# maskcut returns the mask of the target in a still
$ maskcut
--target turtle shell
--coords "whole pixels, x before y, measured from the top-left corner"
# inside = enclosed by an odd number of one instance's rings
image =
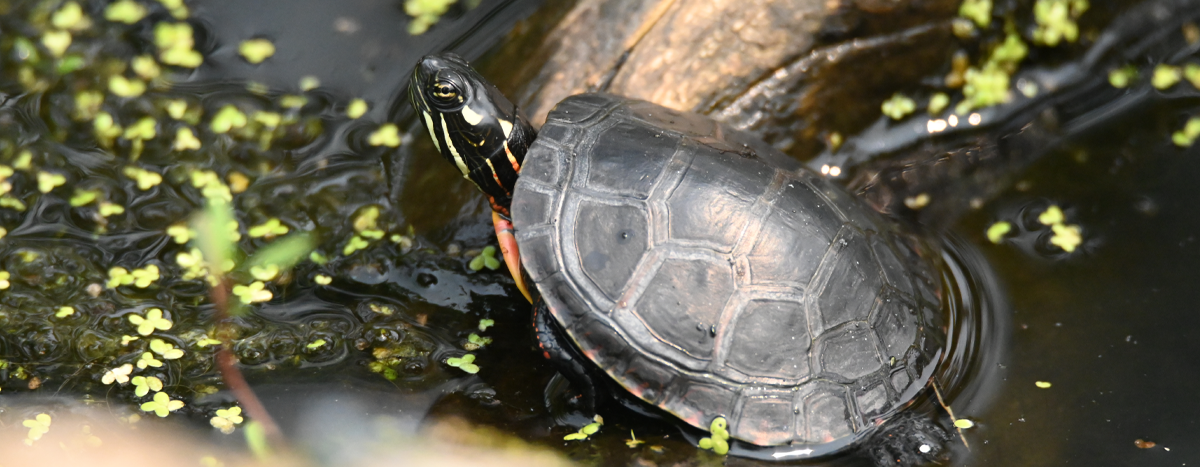
[[[511,209],[523,263],[553,315],[583,354],[635,396],[705,431],[716,416],[727,417],[731,437],[760,446],[791,445],[828,448],[848,445],[904,407],[928,382],[946,341],[938,280],[928,247],[898,232],[896,224],[875,213],[840,188],[753,137],[698,115],[682,113],[642,101],[601,94],[584,94],[564,99],[551,113],[526,157]]]

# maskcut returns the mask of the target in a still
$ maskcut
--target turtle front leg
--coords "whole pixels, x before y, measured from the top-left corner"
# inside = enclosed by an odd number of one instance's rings
[[[599,392],[603,390],[591,371],[583,364],[586,360],[570,343],[564,331],[550,314],[550,310],[544,301],[539,297],[535,304],[534,311],[534,328],[539,347],[543,354],[551,363],[571,384],[580,394],[581,409],[587,413],[595,413]]]
[[[516,242],[512,223],[498,212],[493,209],[493,222],[501,252],[507,266],[519,290],[530,303],[534,303],[525,281],[522,272],[518,246]]]

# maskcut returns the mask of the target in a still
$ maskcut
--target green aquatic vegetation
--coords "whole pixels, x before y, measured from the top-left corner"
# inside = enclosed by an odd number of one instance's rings
[[[1037,0],[1034,6],[1034,15],[1037,26],[1032,35],[1034,43],[1052,47],[1057,46],[1061,41],[1074,42],[1078,39],[1079,29],[1076,21],[1089,7],[1089,0]]]
[[[182,20],[188,18],[189,11],[183,0],[158,0],[170,13],[175,19]]]
[[[152,334],[156,330],[165,331],[170,330],[173,325],[172,321],[163,317],[163,311],[159,308],[149,308],[144,317],[136,314],[131,314],[127,319],[136,326],[138,334],[145,336]]]
[[[347,117],[351,119],[357,119],[365,115],[369,108],[367,102],[360,98],[355,98],[347,105],[346,112]]]
[[[140,77],[146,80],[152,80],[159,77],[162,72],[161,68],[153,57],[149,55],[139,55],[131,60],[130,65],[134,72]]]
[[[280,269],[277,265],[271,264],[264,266],[253,266],[249,268],[250,275],[259,281],[269,281],[274,279],[280,275]]]
[[[894,120],[899,120],[910,114],[915,110],[916,104],[912,99],[899,93],[896,93],[890,98],[882,103],[881,109],[883,114]]]
[[[1132,65],[1126,65],[1126,66],[1112,70],[1108,76],[1109,83],[1116,88],[1124,88],[1129,86],[1137,77],[1137,68]]]
[[[123,335],[121,338],[121,346],[127,346],[134,341],[139,340],[140,338],[136,336]]]
[[[490,319],[480,319],[478,326],[479,331],[483,332],[488,328],[494,325],[494,320]]]
[[[65,184],[67,180],[65,176],[61,174],[52,172],[40,171],[37,174],[37,180],[38,190],[42,193],[48,193],[54,189]]]
[[[39,413],[32,419],[27,419],[22,422],[23,426],[29,429],[24,443],[31,446],[33,442],[40,440],[49,430],[52,423],[52,417],[45,413]]]
[[[145,191],[160,184],[163,180],[161,175],[158,173],[132,166],[127,166],[122,171],[124,175],[136,181],[136,184],[139,190]]]
[[[961,429],[969,429],[975,426],[974,422],[968,419],[956,419],[953,424],[956,428]]]
[[[162,367],[164,365],[163,362],[155,358],[151,352],[143,352],[139,359],[136,363],[137,368],[141,369],[145,369],[149,367],[158,368]]]
[[[210,425],[219,430],[225,434],[231,434],[239,423],[240,425],[244,420],[241,415],[242,409],[236,405],[227,409],[218,409],[210,420]]]
[[[280,220],[276,218],[270,218],[265,223],[248,228],[248,233],[251,238],[265,238],[270,239],[276,236],[287,234],[290,230],[287,226],[282,224]]]
[[[89,190],[77,188],[68,203],[73,207],[80,207],[94,202],[102,193],[98,190]]]
[[[90,25],[90,21],[83,13],[82,7],[75,1],[70,1],[65,3],[56,11],[51,15],[51,25],[56,28],[61,29],[81,30],[86,28]]]
[[[106,20],[128,24],[132,24],[139,21],[147,15],[147,10],[140,4],[132,0],[119,0],[109,4],[105,9],[104,15]]]
[[[330,276],[322,274],[318,274],[314,276],[314,282],[319,285],[328,285],[332,283],[332,279]]]
[[[1003,239],[1012,229],[1012,224],[1005,221],[1000,221],[990,225],[986,231],[986,236],[991,243],[999,244]]]
[[[57,57],[62,57],[72,42],[72,37],[69,31],[56,31],[48,31],[43,34],[41,42],[44,47],[49,51],[52,56]]]
[[[169,413],[180,409],[184,407],[185,403],[180,400],[173,400],[164,392],[156,392],[152,400],[141,405],[141,410],[145,412],[152,412],[159,417],[166,417]]]
[[[162,22],[155,25],[154,32],[154,41],[159,50],[159,60],[165,64],[189,68],[196,68],[203,62],[203,58],[197,51],[193,50],[194,44],[193,31],[191,25],[185,22],[175,23]]]
[[[433,25],[437,23],[441,16],[447,12],[450,6],[457,2],[457,0],[405,0],[404,5],[405,12],[412,18],[408,26],[408,32],[413,35],[419,35],[424,33]]]
[[[8,289],[11,285],[10,280],[10,274],[8,271],[4,271],[0,270],[0,290],[4,290]]]
[[[100,112],[95,118],[93,122],[94,134],[98,141],[103,146],[108,147],[112,146],[113,140],[122,134],[123,128],[117,123],[112,115],[106,112]]]
[[[479,255],[474,257],[469,264],[469,268],[475,271],[478,271],[486,267],[491,270],[495,270],[500,267],[500,262],[495,256],[496,248],[493,246],[486,246]]]
[[[1065,220],[1064,212],[1056,205],[1051,205],[1042,213],[1037,218],[1040,223],[1049,226],[1061,223]]]
[[[223,344],[220,340],[212,338],[205,336],[196,341],[195,345],[198,347],[203,348],[210,346]]]
[[[1183,77],[1182,70],[1178,67],[1165,64],[1160,64],[1155,67],[1152,75],[1151,82],[1152,86],[1160,90],[1164,90],[1173,86],[1179,82]]]
[[[125,208],[120,205],[106,201],[101,201],[98,205],[98,212],[101,217],[109,217],[115,215],[119,215],[125,213]]]
[[[55,313],[55,318],[64,318],[72,315],[75,313],[75,309],[70,306],[61,306]]]
[[[110,77],[108,81],[108,90],[113,94],[120,97],[130,98],[141,96],[146,90],[146,83],[140,79],[134,78],[128,78],[118,74]]]
[[[390,123],[386,123],[373,132],[368,137],[368,144],[372,146],[383,146],[395,148],[399,146],[401,142],[397,125]]]
[[[710,425],[710,432],[711,436],[703,438],[698,442],[701,449],[711,450],[717,454],[724,455],[728,453],[729,447],[728,441],[729,437],[727,429],[727,420],[723,417],[715,417]]]
[[[248,62],[252,64],[259,64],[276,53],[275,45],[270,40],[263,38],[244,40],[239,46],[239,54]]]
[[[232,292],[240,299],[243,304],[250,304],[270,301],[273,297],[272,291],[266,289],[264,282],[260,281],[255,281],[247,285],[237,285],[233,287]]]
[[[947,108],[950,102],[950,97],[945,93],[940,93],[940,92],[933,95],[928,102],[927,111],[930,115],[937,115]]]
[[[110,385],[114,383],[124,384],[130,381],[129,375],[133,372],[133,365],[127,363],[118,367],[107,370],[102,376],[101,382],[106,385]]]
[[[245,113],[244,113],[235,106],[231,104],[225,104],[217,113],[213,118],[211,122],[211,130],[215,133],[226,133],[234,129],[241,129],[248,123],[248,119]]]
[[[181,358],[184,354],[183,350],[174,347],[174,345],[161,339],[152,339],[149,344],[149,347],[151,351],[159,355],[166,360],[172,360]]]
[[[343,256],[348,256],[356,251],[367,248],[370,244],[368,240],[355,234],[346,244],[342,252]]]
[[[130,381],[134,386],[135,390],[134,392],[137,397],[144,397],[152,391],[157,392],[163,390],[164,384],[161,379],[153,376],[135,376]]]
[[[567,441],[578,440],[585,440],[590,436],[598,432],[603,424],[603,418],[598,415],[594,415],[593,422],[581,427],[579,431],[566,435],[563,439]]]
[[[1200,117],[1192,117],[1187,121],[1182,129],[1177,131],[1172,134],[1172,142],[1179,147],[1189,147],[1193,145],[1198,136],[1200,138]]]
[[[1076,225],[1055,224],[1051,226],[1054,235],[1049,239],[1051,244],[1059,247],[1069,253],[1073,252],[1082,242],[1082,237],[1081,228]]]
[[[964,0],[958,11],[959,16],[971,20],[981,28],[985,28],[990,25],[992,10],[993,9],[992,0]]]
[[[472,374],[477,374],[480,368],[472,362],[474,362],[476,358],[474,354],[468,353],[460,357],[453,357],[447,358],[446,363],[447,365],[458,368],[467,373]]]

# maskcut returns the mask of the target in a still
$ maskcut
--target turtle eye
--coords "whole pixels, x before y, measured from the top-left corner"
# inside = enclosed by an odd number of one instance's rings
[[[459,92],[457,88],[453,83],[447,82],[440,82],[435,84],[432,90],[433,97],[438,100],[444,102],[449,102],[458,96]]]

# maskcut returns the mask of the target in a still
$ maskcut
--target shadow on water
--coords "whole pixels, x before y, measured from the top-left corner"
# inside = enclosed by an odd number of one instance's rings
[[[466,264],[493,240],[487,206],[471,185],[442,161],[401,99],[411,66],[424,53],[449,49],[478,58],[540,1],[490,2],[455,15],[422,37],[405,33],[407,18],[399,2],[238,2],[215,0],[194,6],[207,64],[177,88],[215,112],[216,103],[270,101],[245,92],[243,81],[255,80],[278,92],[298,92],[298,77],[315,75],[323,85],[309,94],[325,134],[263,157],[278,157],[238,199],[244,227],[276,215],[295,228],[322,232],[329,264],[303,264],[275,289],[279,298],[239,321],[238,355],[253,385],[290,435],[307,443],[314,457],[329,464],[356,457],[341,441],[386,429],[362,421],[387,416],[387,429],[408,435],[451,418],[466,419],[557,450],[586,465],[759,465],[756,461],[721,457],[693,448],[698,434],[629,413],[614,413],[599,435],[585,442],[563,442],[561,438],[589,420],[562,402],[572,394],[533,348],[528,308],[502,271],[472,271]],[[955,465],[1200,465],[1200,404],[1191,403],[1199,379],[1200,327],[1195,267],[1200,261],[1200,198],[1195,195],[1200,152],[1171,145],[1170,137],[1196,109],[1196,97],[1152,91],[1121,113],[1068,138],[999,197],[968,214],[945,239],[946,289],[953,302],[950,349],[938,376],[954,414],[975,424],[962,432],[970,451],[955,436],[946,443]],[[99,382],[106,369],[137,358],[105,356],[128,330],[127,317],[155,305],[166,308],[181,334],[168,337],[182,349],[205,333],[211,311],[197,282],[166,278],[155,292],[123,288],[88,297],[88,284],[104,284],[110,266],[160,264],[177,278],[171,258],[181,250],[160,232],[198,206],[197,195],[182,188],[141,193],[127,180],[102,185],[139,213],[135,219],[107,223],[108,233],[97,234],[95,216],[72,209],[63,193],[38,198],[27,214],[0,213],[8,234],[0,247],[14,286],[4,294],[0,355],[14,366],[0,371],[4,405],[35,386],[14,369],[23,364],[55,393],[106,401],[114,412],[125,413],[146,400]],[[171,382],[172,395],[189,398],[183,413],[201,425],[233,399],[222,390],[203,349],[156,373]],[[84,184],[116,179],[116,158],[95,147],[65,144],[42,160]],[[355,230],[349,221],[369,205],[380,206],[382,230],[404,237],[355,256],[338,253]],[[1050,244],[1052,230],[1036,219],[1052,205],[1062,206],[1067,222],[1082,226],[1084,244],[1072,254]],[[236,44],[247,37],[269,37],[279,45],[279,56],[260,67],[239,59]],[[5,105],[4,122],[28,120],[35,131],[51,132],[41,120],[39,96],[22,96]],[[393,152],[362,143],[376,125],[400,117],[403,145]],[[198,164],[226,173],[233,167],[251,174],[248,151],[235,157],[207,156]],[[473,376],[443,364],[469,347],[481,371]],[[351,96],[372,103],[363,121],[340,119]],[[928,394],[914,407],[949,428],[947,415]],[[78,303],[79,316],[52,325],[44,318],[65,302]],[[997,245],[983,235],[996,221],[1009,221],[1015,228]],[[868,465],[871,453],[857,452],[829,461],[831,465]],[[0,416],[11,427],[37,412],[31,409],[6,409]],[[168,184],[186,185],[170,162],[162,163]],[[233,446],[241,440],[213,433],[213,440]],[[21,179],[16,190],[34,193],[33,182]],[[472,348],[471,335],[494,340]],[[257,249],[263,241],[246,239],[242,246]],[[1139,448],[1134,440],[1153,441],[1156,446]],[[318,287],[318,274],[334,282]]]

